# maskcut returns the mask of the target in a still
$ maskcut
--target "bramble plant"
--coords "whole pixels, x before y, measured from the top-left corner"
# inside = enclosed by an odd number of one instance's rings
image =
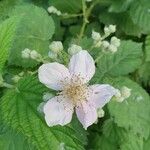
[[[46,1],[38,0],[1,0],[0,3],[0,150],[149,150],[150,144],[150,73],[150,4],[149,0],[50,0]]]

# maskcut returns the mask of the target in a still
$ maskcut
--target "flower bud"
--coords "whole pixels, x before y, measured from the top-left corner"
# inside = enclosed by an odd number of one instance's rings
[[[51,7],[47,7],[49,8],[47,9],[49,13],[51,13],[55,14],[59,16],[62,14],[59,10],[56,10],[58,9],[53,6],[49,6]]]
[[[112,33],[116,32],[116,25],[110,25],[108,26],[110,33]]]
[[[40,57],[42,56],[37,52],[38,51],[32,50],[30,54],[31,59],[35,59],[35,60],[39,58]]]
[[[53,96],[54,98],[54,95],[50,93],[46,92],[48,93],[44,93],[43,97],[43,101],[45,101],[45,102],[52,98]]]
[[[103,109],[102,108],[98,108],[97,112],[98,118],[100,118],[104,117],[105,113]]]
[[[113,36],[111,39],[111,44],[117,47],[121,46],[120,45],[120,39],[116,38],[118,37]]]
[[[54,51],[49,51],[48,53],[48,57],[52,59],[56,59],[57,57],[57,53],[52,52]]]
[[[92,39],[96,41],[102,40],[101,39],[101,37],[100,33],[93,31],[92,32]]]
[[[115,101],[119,102],[123,102],[124,98],[125,97],[122,97],[121,91],[117,89],[116,88]]]
[[[68,49],[68,53],[71,55],[73,55],[77,53],[82,50],[82,47],[78,46],[79,45],[72,44]]]
[[[37,110],[39,113],[43,113],[43,109],[45,104],[45,102],[42,102],[42,104],[41,102],[37,108]]]
[[[49,46],[49,47],[54,53],[58,53],[63,50],[63,45],[61,41],[53,41]]]
[[[102,46],[105,50],[106,49],[109,47],[110,43],[107,41],[102,41]]]
[[[29,59],[27,58],[31,58],[30,57],[31,50],[27,48],[25,48],[22,52],[21,54],[22,58]]]
[[[121,89],[122,96],[125,98],[128,98],[131,94],[131,89],[127,88],[129,87],[123,86]]]
[[[105,35],[109,35],[110,33],[109,28],[108,27],[104,27],[104,31]]]
[[[124,86],[120,89],[122,90],[119,90],[117,89],[115,97],[117,99],[114,99],[118,102],[122,102],[131,95],[131,89],[130,89],[125,86]]]
[[[117,47],[111,44],[110,44],[108,48],[108,50],[112,52],[113,53],[117,52]]]
[[[108,27],[104,27],[104,32],[106,36],[110,35],[110,34],[115,32],[116,30],[116,26],[114,25],[109,25]]]

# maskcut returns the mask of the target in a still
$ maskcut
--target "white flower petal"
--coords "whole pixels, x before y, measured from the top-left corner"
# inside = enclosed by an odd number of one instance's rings
[[[70,101],[65,100],[62,96],[57,96],[51,99],[45,104],[44,109],[43,111],[45,115],[45,119],[48,126],[61,125],[63,126],[71,122],[73,111],[73,106],[70,102]]]
[[[77,107],[76,108],[76,113],[79,120],[85,129],[94,123],[97,119],[97,113],[96,109],[92,103],[84,102],[81,103],[83,104]]]
[[[95,64],[93,59],[89,53],[87,51],[83,50],[78,53],[72,56],[72,57],[69,64],[69,69],[71,74],[74,75],[81,75],[81,78],[82,76],[85,80],[85,82],[88,82],[93,76],[95,72]]]
[[[102,108],[105,104],[109,102],[112,97],[116,94],[116,89],[113,87],[107,84],[100,84],[102,85],[98,84],[94,84],[96,85],[93,85],[89,87],[92,91],[93,94],[91,96],[91,100],[89,101],[93,101],[95,103],[95,107],[98,108]]]
[[[70,74],[68,70],[64,65],[54,62],[55,63],[50,63],[44,64],[40,67],[38,71],[38,75],[40,82],[44,84],[48,87],[55,90],[60,90],[62,89],[62,85],[60,81],[64,80],[65,78],[70,76]]]

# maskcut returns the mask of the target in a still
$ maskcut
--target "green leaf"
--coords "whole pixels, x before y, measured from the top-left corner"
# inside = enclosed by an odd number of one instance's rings
[[[111,101],[108,105],[108,108],[111,116],[114,117],[114,121],[116,122],[119,127],[123,127],[128,130],[130,129],[130,132],[132,132],[141,136],[147,139],[150,133],[150,125],[149,127],[150,121],[150,98],[147,92],[141,87],[136,83],[126,78],[121,77],[114,80],[113,79],[115,87],[120,89],[122,86],[126,86],[132,90],[131,92],[131,96],[127,99],[125,100],[121,103],[115,101]]]
[[[140,136],[139,138],[138,135],[135,135],[129,132],[130,133],[123,135],[126,137],[123,138],[123,142],[121,143],[120,148],[122,150],[143,150],[143,140]]]
[[[131,18],[128,11],[121,13],[109,13],[105,11],[101,13],[99,19],[100,17],[100,21],[107,25],[112,24],[118,25],[117,26],[118,31],[117,29],[118,33],[119,32],[121,31],[128,35],[131,35],[140,37],[142,33],[142,32],[141,28],[134,23]]]
[[[9,14],[11,13],[14,7],[15,6],[22,3],[23,0],[10,0],[12,1],[8,0],[1,0],[0,3],[0,21],[7,19]]]
[[[113,121],[113,119],[108,119],[104,122],[103,127],[103,133],[105,137],[106,138],[112,143],[118,145],[120,145],[120,143],[122,136],[125,131],[125,129],[118,127]]]
[[[109,7],[109,11],[112,12],[122,12],[127,10],[132,2],[134,1],[132,0],[111,0],[111,6]]]
[[[47,126],[45,120],[41,118],[39,112],[38,114],[37,108],[41,102],[43,93],[46,90],[43,87],[36,78],[31,76],[28,76],[19,81],[19,82],[16,89],[12,90],[8,90],[3,97],[0,104],[0,109],[2,113],[2,116],[6,124],[18,131],[22,132],[39,150],[56,150],[61,148],[59,147],[64,147],[64,149],[71,150],[75,149],[80,150],[84,149],[84,147],[83,147],[86,143],[86,133],[85,131],[79,123],[75,120],[73,120],[72,124],[63,127],[59,126],[51,127],[51,128]]]
[[[103,127],[103,132],[108,141],[110,141],[115,144],[113,145],[118,145],[118,148],[119,146],[121,150],[143,150],[143,138],[137,135],[135,135],[131,132],[119,127],[114,123],[112,119],[109,119],[105,121]]]
[[[142,51],[141,44],[139,43],[134,42],[130,41],[122,41],[120,46],[117,52],[113,54],[111,53],[108,54],[104,53],[103,53],[99,56],[100,58],[97,64],[98,70],[97,68],[96,76],[100,78],[104,77],[106,75],[118,76],[121,75],[126,75],[134,71],[140,66],[141,62]]]
[[[27,139],[25,139],[23,135],[19,133],[14,132],[16,131],[10,130],[9,128],[3,127],[5,126],[1,124],[0,127],[0,149],[3,150],[35,150],[32,145],[28,143]]]
[[[91,150],[117,150],[118,146],[113,143],[112,143],[103,135],[98,134],[100,133],[95,132],[94,131],[92,135],[91,135],[89,144],[88,149]]]
[[[76,13],[80,12],[80,11],[82,8],[82,0],[78,0],[74,1],[75,0],[68,0],[70,1],[66,0],[49,0],[50,6],[54,6],[55,7],[59,10],[64,13]]]
[[[55,29],[57,32],[56,31],[53,37],[53,40],[59,41],[63,41],[65,31],[65,27],[62,27],[61,24],[61,20],[56,16],[54,16],[53,19],[55,23]]]
[[[144,141],[144,146],[143,150],[148,150],[150,146],[150,136],[147,141],[146,139],[145,143]]]
[[[10,49],[13,41],[13,39],[15,32],[17,20],[17,18],[11,18],[9,19],[8,19],[0,24],[0,73],[1,73],[5,63],[8,58]]]
[[[148,36],[146,37],[145,48],[145,53],[146,57],[145,60],[149,62],[150,62],[150,36]]]
[[[139,81],[145,85],[145,86],[150,85],[150,62],[145,62],[145,64],[144,62],[140,68],[139,67],[138,73],[138,77]]]
[[[46,8],[47,10],[48,4],[48,0],[45,1],[41,0],[27,0],[32,2],[29,3],[33,3],[35,5]]]
[[[18,24],[15,35],[13,44],[11,48],[11,53],[9,59],[9,64],[12,65],[16,65],[26,67],[33,67],[37,65],[37,62],[33,61],[35,60],[22,59],[21,56],[21,51],[25,49],[26,48],[28,48],[32,50],[35,50],[42,54],[43,56],[47,54],[49,50],[48,45],[49,47],[49,38],[50,40],[54,32],[54,23],[52,19],[44,9],[42,8],[37,7],[33,5],[25,5],[23,6],[19,6],[14,10],[13,15],[17,15],[17,17],[20,17],[20,21]]]
[[[112,117],[111,119],[109,119],[105,120],[102,127],[102,132],[101,129],[101,125],[99,124],[97,124],[97,131],[96,128],[93,128],[89,137],[89,141],[88,149],[95,150],[143,150],[143,138],[138,135],[134,134],[129,130],[123,129],[125,128],[118,127],[116,123],[115,124]]]
[[[149,29],[150,23],[150,8],[149,10],[150,5],[149,0],[137,0],[139,1],[135,1],[130,9],[130,15],[134,23],[138,25],[138,26],[142,28],[143,32],[144,33],[148,33],[146,34],[150,33],[150,27]]]

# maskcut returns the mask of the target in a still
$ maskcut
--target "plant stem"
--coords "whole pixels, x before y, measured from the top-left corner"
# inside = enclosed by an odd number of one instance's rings
[[[83,15],[83,13],[79,13],[81,14],[64,14],[61,16],[65,19],[73,18],[78,17],[84,16]]]
[[[16,86],[6,83],[5,81],[2,85],[2,87],[10,88],[14,88]]]
[[[91,3],[91,6],[87,9],[86,1],[84,0],[82,0],[82,4],[83,18],[83,22],[78,38],[78,43],[79,43],[83,36],[85,31],[86,25],[90,22],[88,20],[92,10],[97,3],[99,1],[95,1],[92,5]]]

